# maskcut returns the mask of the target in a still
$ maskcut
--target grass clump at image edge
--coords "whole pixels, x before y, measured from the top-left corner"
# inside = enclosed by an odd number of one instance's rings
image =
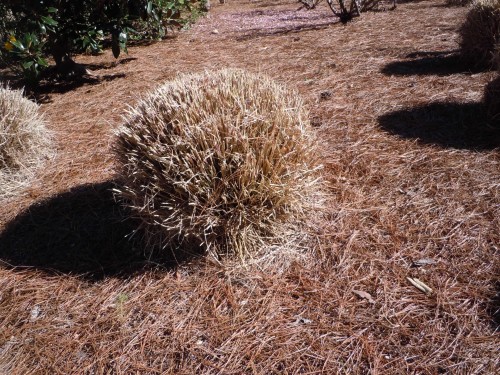
[[[14,194],[27,185],[34,172],[44,160],[50,156],[51,135],[42,116],[39,112],[38,105],[23,96],[23,92],[19,90],[13,90],[5,86],[0,85],[0,198],[10,196]]]
[[[498,63],[495,58],[497,49],[499,48],[500,32],[500,0],[474,0],[471,5],[465,21],[459,29],[461,56],[465,63],[472,68],[495,68]]]
[[[500,76],[498,76],[490,82],[485,86],[484,95],[484,102],[486,110],[487,120],[488,118],[489,125],[496,129],[500,130]]]
[[[117,187],[118,196],[124,200],[141,222],[141,227],[150,245],[163,249],[176,244],[187,250],[210,252],[218,256],[231,253],[244,257],[258,252],[266,246],[283,242],[296,225],[304,220],[312,205],[313,197],[319,190],[319,165],[307,113],[297,93],[289,91],[264,76],[251,74],[240,70],[222,70],[201,74],[185,75],[163,85],[140,102],[129,114],[117,138],[115,149],[119,162],[121,185]]]

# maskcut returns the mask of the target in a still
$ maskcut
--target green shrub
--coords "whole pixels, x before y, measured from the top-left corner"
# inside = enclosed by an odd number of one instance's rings
[[[104,41],[109,39],[114,56],[118,57],[121,51],[126,51],[127,43],[131,36],[135,39],[152,38],[160,38],[165,35],[167,27],[181,26],[183,22],[183,12],[190,13],[194,6],[187,0],[93,0],[71,1],[49,0],[7,0],[0,5],[0,58],[3,64],[20,73],[29,84],[36,84],[40,77],[40,73],[49,65],[47,57],[52,57],[60,74],[66,76],[76,75],[83,71],[77,67],[72,58],[72,54],[85,51],[95,53],[100,52]]]
[[[286,239],[286,229],[303,220],[311,204],[310,198],[318,189],[318,163],[307,113],[297,93],[289,91],[265,77],[238,70],[223,70],[212,73],[182,76],[162,86],[139,103],[130,113],[118,136],[115,148],[122,180],[116,191],[141,221],[149,243],[162,248],[180,243],[183,248],[195,247],[218,255],[232,253],[243,257],[254,254],[266,244],[277,244]]]
[[[495,63],[494,58],[496,49],[499,48],[500,32],[500,0],[475,0],[472,4],[466,19],[459,31],[460,35],[460,47],[463,60],[472,68],[493,68]]]
[[[0,86],[0,197],[4,197],[12,194],[27,183],[35,168],[39,166],[50,154],[50,134],[41,115],[39,114],[37,105],[24,97],[22,91],[12,90],[6,87]]]

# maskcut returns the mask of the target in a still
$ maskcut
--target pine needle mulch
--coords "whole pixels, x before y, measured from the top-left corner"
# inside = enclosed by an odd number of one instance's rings
[[[237,0],[214,7],[210,14],[191,29],[161,43],[130,48],[129,56],[114,62],[110,55],[77,57],[99,77],[79,85],[44,86],[38,96],[55,136],[57,154],[28,189],[0,204],[0,373],[19,374],[121,373],[224,374],[310,374],[314,373],[391,374],[495,374],[500,370],[498,327],[499,323],[500,171],[499,137],[484,120],[483,90],[496,73],[467,70],[457,56],[457,31],[467,9],[446,6],[440,1],[405,2],[392,12],[369,13],[345,27],[337,22],[324,3],[313,11],[296,11],[296,3]],[[124,110],[146,92],[180,72],[211,70],[225,66],[265,73],[299,91],[312,111],[312,120],[323,143],[325,171],[330,191],[326,217],[316,218],[315,239],[303,256],[285,266],[277,259],[242,267],[229,261],[218,264],[207,259],[190,259],[176,267],[170,260],[140,257],[140,243],[123,237],[134,228],[110,194],[114,179],[110,143]]]

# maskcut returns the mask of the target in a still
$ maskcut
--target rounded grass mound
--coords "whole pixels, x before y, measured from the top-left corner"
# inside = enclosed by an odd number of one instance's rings
[[[477,0],[473,1],[464,23],[459,30],[460,38],[460,48],[462,57],[465,63],[472,68],[494,68],[497,63],[495,56],[499,47],[500,37],[500,0]]]
[[[139,103],[130,113],[118,135],[115,151],[118,157],[122,182],[116,191],[141,221],[143,229],[150,244],[162,248],[180,244],[185,250],[195,246],[197,250],[208,251],[216,256],[231,253],[244,257],[255,254],[266,246],[283,243],[288,230],[304,219],[311,205],[311,197],[318,191],[318,165],[307,113],[299,96],[263,76],[251,74],[240,70],[223,70],[218,72],[183,76],[162,86]]]
[[[50,155],[51,136],[42,117],[39,113],[38,105],[24,97],[22,91],[10,89],[0,85],[0,198],[13,195],[20,189],[26,186],[35,169]]]
[[[486,114],[489,122],[491,126],[495,128],[500,129],[500,76],[499,76],[486,85],[484,93],[484,102],[486,109]]]

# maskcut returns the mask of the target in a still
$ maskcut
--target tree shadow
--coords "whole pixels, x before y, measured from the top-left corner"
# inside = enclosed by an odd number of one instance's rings
[[[115,182],[109,181],[104,183],[83,185],[45,201],[33,205],[6,226],[0,234],[0,265],[15,269],[28,267],[42,270],[50,274],[71,274],[90,280],[99,280],[108,276],[123,277],[150,269],[162,268],[169,269],[198,255],[177,249],[153,252],[146,253],[141,238],[141,234],[136,231],[139,225],[120,204],[115,201],[112,191]]]
[[[466,8],[470,3],[470,2],[467,4],[453,4],[446,2],[445,3],[433,4],[432,3],[431,7],[436,8]]]
[[[417,75],[433,75],[446,76],[460,73],[471,74],[480,72],[484,70],[483,68],[472,68],[463,61],[458,51],[455,50],[451,51],[442,51],[440,52],[426,51],[415,52],[407,55],[405,60],[393,62],[386,65],[381,69],[381,73],[388,75],[404,76]]]
[[[244,41],[257,38],[277,36],[324,29],[332,25],[339,23],[339,18],[330,12],[310,12],[306,11],[300,12],[288,9],[278,10],[274,9],[268,10],[257,9],[249,12],[241,13],[236,13],[236,16],[244,17],[247,21],[255,18],[256,22],[248,23],[249,28],[243,24],[240,36],[236,37],[236,41]],[[266,25],[259,27],[255,27],[256,23]]]
[[[283,2],[279,0],[256,0],[252,2],[253,5],[259,9],[264,8],[274,7],[278,6],[283,5]]]
[[[460,103],[438,102],[397,111],[382,115],[378,119],[381,128],[391,134],[410,139],[417,139],[424,144],[430,144],[458,149],[483,150],[489,150],[500,147],[500,126],[490,123],[486,117],[484,105],[480,103]]]
[[[294,34],[309,31],[321,30],[327,28],[332,25],[340,23],[340,19],[336,18],[332,21],[320,22],[310,25],[302,25],[285,27],[275,28],[267,30],[260,29],[260,28],[248,30],[245,34],[241,36],[236,38],[237,41],[245,41],[258,38],[265,37],[282,36],[280,35]]]
[[[27,95],[32,96],[38,103],[47,103],[51,102],[51,94],[63,94],[74,90],[80,87],[97,85],[104,82],[113,81],[113,80],[126,77],[126,74],[122,73],[118,73],[116,74],[112,74],[98,75],[94,76],[90,75],[68,79],[56,79],[52,77],[51,78],[42,80],[37,87],[28,90]]]
[[[397,0],[397,4],[415,3],[420,3],[425,2],[425,3],[429,1],[427,0]]]
[[[136,60],[138,60],[138,58],[134,57],[126,57],[128,58],[124,58],[118,59],[114,61],[105,63],[89,64],[83,64],[84,67],[92,71],[95,70],[105,70],[112,69],[120,65],[124,65]]]
[[[107,82],[126,77],[125,73],[105,74],[93,75],[91,74],[79,75],[71,77],[60,77],[55,68],[56,67],[50,67],[41,74],[41,80],[35,85],[29,85],[19,76],[8,70],[2,71],[2,76],[0,76],[0,81],[8,82],[10,87],[14,89],[19,89],[23,90],[26,96],[40,103],[51,103],[51,94],[63,94],[80,87],[97,85],[104,82]],[[79,64],[82,70],[112,69],[118,65],[127,63],[136,59],[134,58],[125,59],[109,64]]]

